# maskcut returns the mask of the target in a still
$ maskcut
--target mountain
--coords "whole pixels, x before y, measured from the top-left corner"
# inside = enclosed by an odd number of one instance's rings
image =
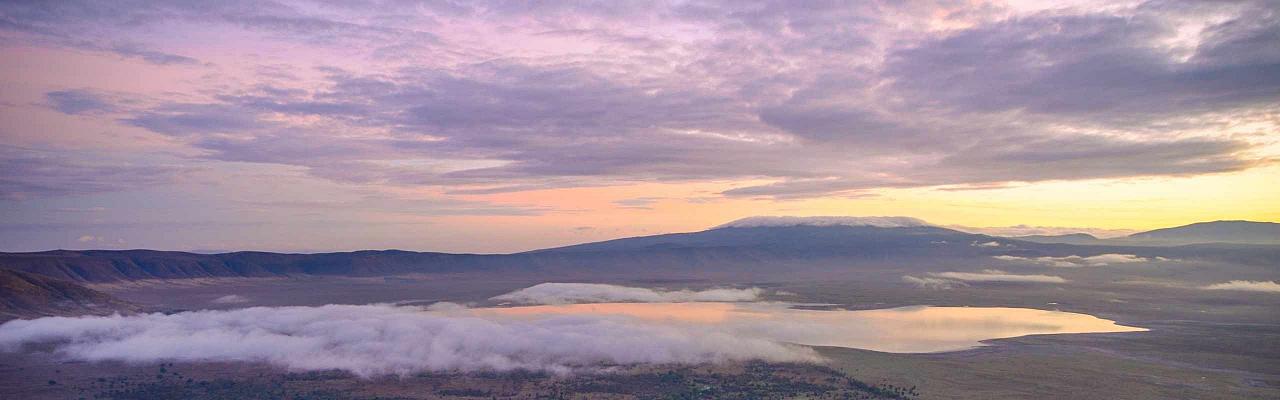
[[[1159,229],[1137,233],[1124,237],[1101,239],[1085,233],[1078,233],[1059,235],[1043,235],[1009,236],[1010,239],[1039,243],[1049,243],[1085,245],[1136,246],[1173,246],[1195,244],[1224,243],[1233,244],[1256,244],[1269,245],[1280,244],[1280,223],[1244,221],[1214,221],[1197,223],[1176,227]]]
[[[579,272],[606,273],[721,271],[773,265],[794,261],[850,260],[881,259],[899,256],[938,256],[975,257],[998,249],[971,246],[976,242],[988,243],[994,238],[934,227],[881,228],[866,226],[798,226],[717,228],[699,232],[628,238],[513,254],[484,255],[410,252],[397,250],[304,254],[245,252],[214,254],[142,250],[107,251],[103,250],[74,251],[64,250],[29,253],[0,253],[0,264],[15,269],[73,281],[88,282],[109,282],[155,279],[245,277],[277,277],[302,275],[353,276],[385,276],[416,273],[490,272],[495,273],[575,273]]]
[[[260,252],[239,252],[216,254],[204,254],[170,251],[136,250],[91,250],[81,251],[58,250],[44,252],[0,254],[0,264],[18,270],[37,273],[55,278],[86,282],[107,282],[146,279],[213,278],[222,277],[274,277],[294,275],[334,275],[367,276],[389,275],[418,272],[438,273],[464,270],[478,257],[472,255],[400,251],[396,250],[303,254]]]
[[[1192,224],[1137,233],[1126,237],[1125,241],[1177,244],[1202,243],[1241,243],[1264,244],[1280,244],[1280,223],[1244,221],[1212,221]]]
[[[64,316],[90,314],[108,314],[118,312],[138,311],[138,307],[101,292],[74,283],[36,274],[0,268],[0,321],[16,318],[29,318],[60,315]]]
[[[1000,239],[937,227],[915,219],[900,217],[843,218],[767,218],[748,218],[700,232],[635,237],[521,253],[489,255],[410,252],[397,250],[304,254],[245,252],[213,254],[143,250],[106,251],[102,250],[72,251],[67,250],[27,253],[0,253],[0,264],[10,268],[78,282],[109,282],[155,279],[246,277],[276,277],[302,275],[350,276],[384,276],[420,273],[480,272],[510,274],[529,273],[577,275],[590,274],[696,274],[761,272],[774,273],[788,267],[803,268],[832,265],[852,266],[902,257],[942,257],[961,258],[997,254],[1000,248],[974,246]]]
[[[1039,243],[1057,243],[1068,244],[1089,245],[1104,244],[1105,242],[1095,236],[1084,233],[1071,233],[1073,234],[1051,235],[1037,235],[1015,236],[1009,238],[1020,240]]]
[[[887,228],[930,227],[935,226],[917,218],[898,216],[861,217],[834,216],[804,217],[782,216],[757,216],[738,219],[711,229],[732,228],[790,227],[801,226],[813,226],[818,227],[841,226]]]
[[[856,252],[860,254],[879,253],[906,248],[927,249],[947,244],[962,244],[967,247],[973,241],[989,241],[989,236],[966,233],[930,225],[919,220],[903,217],[842,218],[823,217],[752,217],[728,223],[705,231],[626,238],[535,251],[531,253],[560,253],[605,252],[687,248],[733,248],[752,247],[787,252],[820,250],[846,252]]]
[[[1146,242],[1132,243],[1110,239],[1089,243],[1044,243],[960,232],[904,217],[833,218],[755,217],[696,232],[633,237],[511,254],[457,254],[385,250],[306,254],[243,252],[212,254],[143,250],[107,251],[103,250],[0,253],[0,264],[7,268],[75,282],[115,282],[132,280],[245,277],[332,276],[366,277],[417,274],[485,273],[497,278],[558,276],[564,279],[596,279],[608,276],[625,276],[632,279],[711,278],[724,275],[740,278],[748,274],[764,279],[784,275],[808,274],[815,278],[854,271],[909,272],[988,262],[992,256],[1043,257],[1088,256],[1111,253],[1177,259],[1197,259],[1265,265],[1280,257],[1280,246],[1221,244],[1169,247]],[[1083,241],[1089,237],[1073,236]]]

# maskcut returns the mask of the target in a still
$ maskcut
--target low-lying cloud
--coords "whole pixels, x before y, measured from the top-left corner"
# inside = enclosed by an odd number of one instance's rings
[[[240,295],[236,295],[232,294],[219,297],[212,300],[209,302],[216,304],[238,304],[245,303],[249,302],[249,299],[245,297]]]
[[[917,277],[909,275],[904,275],[902,278],[904,282],[912,284],[919,288],[929,289],[946,290],[962,286],[969,286],[965,283],[957,280],[929,277]]]
[[[544,283],[490,298],[493,300],[524,304],[560,304],[610,302],[726,302],[752,301],[759,300],[763,290],[755,287],[743,289],[725,288],[716,288],[698,291],[686,290],[671,291],[604,284],[580,283]]]
[[[388,374],[409,374],[424,371],[529,370],[561,373],[604,365],[654,364],[690,364],[754,359],[781,362],[820,361],[812,349],[777,342],[761,336],[743,335],[705,325],[648,323],[634,318],[605,315],[555,315],[536,318],[512,315],[466,313],[464,308],[428,308],[385,305],[330,305],[319,307],[257,307],[234,310],[76,318],[57,317],[11,321],[0,326],[0,349],[13,350],[30,343],[57,343],[56,353],[68,359],[90,361],[158,362],[163,361],[263,362],[299,371],[341,369],[364,377]]]
[[[1161,257],[1147,258],[1129,254],[1120,254],[1111,253],[1085,257],[1074,255],[1062,257],[1022,257],[1007,255],[992,256],[993,258],[1005,261],[1034,263],[1047,266],[1068,268],[1079,267],[1097,267],[1118,264],[1124,264],[1157,261],[1169,261],[1169,259]]]
[[[980,272],[943,272],[929,273],[931,277],[972,282],[1020,282],[1043,283],[1065,283],[1067,280],[1058,276],[1035,274],[1012,274],[1004,271],[992,269],[987,269]]]
[[[1201,287],[1201,289],[1208,290],[1225,290],[1246,291],[1261,292],[1280,293],[1280,283],[1273,281],[1259,281],[1237,280],[1233,280],[1228,282],[1214,284]]]
[[[1083,233],[1099,238],[1112,238],[1126,236],[1140,231],[1132,229],[1114,229],[1090,227],[1072,227],[1038,226],[1026,225],[1019,225],[996,227],[978,227],[959,225],[949,225],[945,227],[970,233],[976,233],[997,236],[1010,237],[1040,235],[1065,235]]]
[[[1031,309],[964,307],[905,307],[875,310],[815,310],[794,308],[792,304],[772,302],[692,302],[684,303],[605,303],[477,308],[442,302],[428,307],[389,305],[332,305],[317,307],[256,307],[232,310],[120,316],[53,317],[11,321],[0,326],[0,350],[18,350],[29,344],[49,344],[62,359],[83,361],[158,362],[240,362],[265,363],[297,371],[342,369],[364,377],[411,374],[424,371],[496,371],[525,370],[567,373],[643,364],[696,364],[753,360],[772,362],[819,362],[823,359],[808,346],[833,346],[891,352],[917,353],[960,350],[982,345],[982,341],[1033,334],[1139,331],[1143,328],[1127,327],[1088,315]]]

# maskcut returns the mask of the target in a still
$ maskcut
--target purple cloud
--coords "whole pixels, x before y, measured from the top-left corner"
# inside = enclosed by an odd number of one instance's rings
[[[120,105],[86,90],[48,90],[47,101],[64,114],[88,114],[111,109],[115,124],[154,133],[189,149],[183,156],[207,160],[285,165],[332,182],[430,188],[463,195],[634,182],[770,181],[728,189],[723,196],[783,199],[864,195],[868,189],[931,186],[998,187],[1013,182],[1202,174],[1239,171],[1271,162],[1248,137],[1215,133],[1236,113],[1275,113],[1280,94],[1280,22],[1267,2],[1234,1],[1211,7],[1194,2],[1162,1],[1096,11],[1073,8],[1030,11],[998,6],[964,9],[930,5],[767,2],[627,3],[456,3],[423,5],[302,3],[24,3],[0,5],[0,28],[32,46],[96,49],[170,68],[199,68],[208,75],[184,80],[197,88],[181,93],[135,93],[144,100]],[[207,35],[232,43],[230,54],[198,46]]]

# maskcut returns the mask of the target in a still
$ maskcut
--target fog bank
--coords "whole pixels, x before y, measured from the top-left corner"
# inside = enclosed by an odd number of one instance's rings
[[[132,362],[187,361],[233,361],[264,362],[299,371],[341,369],[363,376],[453,370],[469,371],[486,370],[503,371],[519,369],[560,373],[601,365],[682,363],[686,364],[755,359],[771,361],[818,361],[812,349],[779,343],[760,337],[741,337],[711,326],[654,324],[630,318],[604,315],[571,315],[536,318],[494,316],[480,317],[462,312],[430,311],[421,307],[382,305],[330,305],[319,307],[258,307],[234,310],[98,317],[58,317],[11,321],[0,326],[0,349],[13,350],[26,343],[58,342],[57,353],[69,359],[89,361],[114,360]]]
[[[605,284],[577,283],[544,283],[490,298],[494,300],[525,304],[560,304],[583,303],[618,302],[731,302],[759,300],[763,290],[758,288],[737,289],[727,288],[717,288],[698,291],[684,290],[672,291]]]

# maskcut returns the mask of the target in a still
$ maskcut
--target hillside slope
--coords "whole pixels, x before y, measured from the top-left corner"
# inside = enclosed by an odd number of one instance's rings
[[[939,227],[895,227],[794,225],[796,226],[722,227],[698,232],[670,234],[626,238],[540,250],[531,253],[573,252],[630,251],[667,248],[757,247],[778,250],[817,250],[832,251],[845,250],[861,252],[882,252],[906,247],[924,249],[949,244],[970,244],[974,241],[989,241],[993,239],[989,236],[965,233]]]
[[[0,269],[0,321],[17,318],[29,318],[59,315],[63,316],[137,311],[138,307],[101,292],[70,282],[40,275],[7,269]]]
[[[836,273],[849,269],[907,272],[959,264],[980,265],[994,256],[1041,257],[1091,256],[1110,253],[1175,259],[1219,261],[1272,267],[1280,256],[1280,245],[1220,244],[1169,247],[1149,244],[1129,244],[1106,240],[1093,244],[1042,243],[966,233],[934,226],[811,225],[774,222],[744,226],[725,226],[697,232],[634,237],[512,254],[452,254],[390,250],[305,254],[246,252],[211,254],[142,250],[107,251],[103,250],[73,251],[64,250],[29,253],[0,253],[0,266],[76,282],[112,282],[156,279],[278,277],[309,275],[359,277],[423,274],[489,273],[497,277],[554,275],[569,278],[591,279],[609,275],[636,278],[646,274],[656,277],[758,274],[763,277],[799,273]]]
[[[1197,223],[1177,227],[1158,229],[1134,234],[1127,237],[1127,241],[1141,241],[1175,243],[1181,244],[1192,243],[1242,243],[1265,244],[1280,244],[1280,223],[1245,221],[1214,221]]]

